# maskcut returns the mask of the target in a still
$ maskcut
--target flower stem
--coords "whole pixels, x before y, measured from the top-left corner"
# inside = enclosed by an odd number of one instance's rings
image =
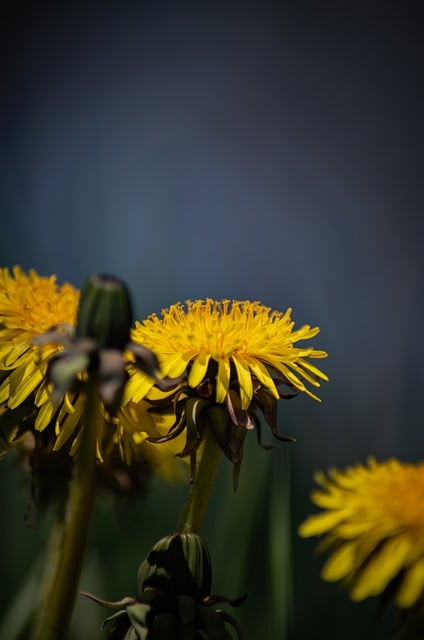
[[[36,615],[32,637],[32,640],[65,640],[68,634],[73,609],[87,541],[93,503],[96,462],[96,441],[98,422],[101,418],[100,405],[96,383],[90,380],[87,385],[85,408],[80,443],[75,462],[66,506],[60,512],[53,527],[45,564],[45,573],[41,599]]]
[[[221,456],[221,450],[210,427],[206,427],[202,442],[199,448],[196,469],[196,474],[180,519],[178,530],[181,533],[198,533],[200,529],[203,519],[215,481]]]

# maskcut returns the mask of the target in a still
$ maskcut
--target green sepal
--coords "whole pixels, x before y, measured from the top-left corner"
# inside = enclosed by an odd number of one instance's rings
[[[130,626],[130,621],[127,615],[125,610],[116,613],[109,617],[104,620],[100,628],[103,629],[107,626],[108,640],[125,640],[131,627]]]
[[[210,406],[207,412],[207,417],[211,428],[220,447],[226,456],[231,460],[230,456],[230,452],[227,445],[228,435],[230,424],[230,420],[229,415],[225,408],[221,405],[214,405],[216,404]]]
[[[149,604],[137,602],[137,603],[128,606],[126,610],[131,623],[135,629],[139,630],[141,628],[147,628],[148,624],[147,618],[151,610],[151,605]]]
[[[210,401],[206,399],[192,398],[188,398],[185,402],[185,415],[186,437],[186,443],[184,448],[180,455],[182,457],[186,456],[194,449],[196,449],[199,444],[201,437],[199,426],[201,429],[201,422],[199,418],[205,408],[210,405]]]
[[[281,441],[288,442],[292,442],[296,440],[292,437],[284,436],[279,430],[277,422],[278,402],[273,396],[264,389],[260,389],[256,394],[255,400],[263,414],[265,419],[271,430],[275,438]]]
[[[87,592],[83,591],[79,591],[78,594],[88,598],[92,600],[105,608],[116,609],[120,609],[129,605],[133,604],[137,601],[132,597],[125,597],[120,600],[116,601],[110,601],[104,600]]]
[[[243,454],[243,444],[248,430],[242,426],[235,425],[231,420],[227,411],[222,405],[212,405],[207,412],[208,419],[211,427],[217,440],[219,445],[228,459],[235,464],[241,462]]]

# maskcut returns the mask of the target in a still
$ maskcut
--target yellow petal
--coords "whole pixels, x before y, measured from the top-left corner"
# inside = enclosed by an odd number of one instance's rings
[[[251,374],[250,369],[247,363],[243,360],[234,356],[233,356],[232,360],[235,366],[239,383],[240,390],[241,408],[244,410],[248,408],[252,400],[253,394],[253,390]]]
[[[323,380],[328,382],[329,380],[328,376],[310,362],[302,358],[298,363],[302,368],[307,369],[313,374],[319,378]],[[317,357],[317,353],[320,353],[319,357],[327,357],[327,352],[318,352],[314,351],[313,353],[314,357]]]
[[[355,538],[370,531],[373,527],[375,523],[365,520],[359,520],[352,518],[352,520],[348,522],[342,523],[336,527],[335,531],[335,535],[343,539],[350,539]]]
[[[350,542],[342,545],[339,549],[333,551],[324,566],[321,572],[321,575],[324,580],[331,582],[337,581],[347,576],[355,569],[357,564],[356,559],[356,543]]]
[[[188,379],[188,385],[194,388],[198,386],[204,379],[207,371],[210,359],[210,354],[206,352],[202,352],[193,360],[192,364]]]
[[[152,387],[155,382],[148,376],[132,367],[129,369],[130,373],[130,377],[125,387],[122,404],[124,405],[130,401],[138,402],[142,400]]]
[[[187,366],[190,359],[183,354],[179,353],[175,353],[170,356],[165,357],[161,363],[161,371],[164,376],[177,377],[181,375],[185,370]]]
[[[34,402],[37,407],[41,407],[45,403],[51,398],[53,389],[52,385],[47,382],[47,379],[44,379],[37,391]]]
[[[273,380],[264,364],[258,360],[253,358],[246,358],[247,363],[248,362],[250,369],[254,376],[258,379],[261,384],[271,392],[273,396],[277,399],[279,398],[279,394],[276,386]]]
[[[10,394],[8,404],[11,409],[18,407],[32,392],[43,379],[44,373],[37,364],[31,361],[25,367],[21,367],[13,372],[9,377],[10,387]]]
[[[286,379],[294,385],[294,387],[302,391],[307,391],[303,383],[286,365],[281,362],[276,358],[267,358],[271,366],[281,373]]]
[[[404,578],[396,596],[396,602],[399,607],[408,608],[415,604],[415,603],[424,591],[424,559],[421,559],[408,568]]]
[[[9,397],[10,393],[10,386],[9,375],[8,379],[7,377],[0,386],[0,403],[2,403],[6,402]]]
[[[299,526],[298,531],[299,535],[303,537],[309,537],[322,534],[332,529],[337,525],[345,518],[352,514],[350,509],[341,509],[339,510],[331,511],[314,515],[308,518]]]
[[[365,566],[360,572],[351,593],[352,600],[360,601],[367,597],[380,594],[391,580],[400,572],[404,565],[411,548],[411,541],[405,536],[398,536],[384,542],[380,550],[376,550]]]
[[[57,422],[58,436],[54,446],[54,450],[59,450],[66,442],[73,433],[78,425],[83,413],[84,401],[86,399],[81,394],[73,405],[73,413],[69,413],[64,410],[60,412]]]
[[[291,362],[290,365],[293,370],[294,371],[301,376],[308,382],[314,386],[316,387],[320,387],[320,382],[309,373],[300,366],[301,362],[300,360],[298,363],[294,362]]]
[[[223,403],[227,394],[229,390],[230,370],[230,364],[229,359],[225,357],[220,357],[218,367],[218,372],[216,378],[216,403]]]
[[[12,368],[15,369],[34,357],[34,353],[30,346],[29,341],[24,341],[15,345],[9,350],[7,354],[1,362],[1,368],[8,369]]]
[[[50,400],[43,404],[37,415],[37,417],[34,425],[36,430],[41,431],[45,429],[53,418],[54,414],[58,407],[58,403],[52,404],[54,403]]]
[[[320,507],[324,509],[335,509],[342,508],[346,497],[343,492],[335,490],[333,487],[327,492],[324,492],[319,490],[315,490],[311,492],[311,499],[313,503]]]

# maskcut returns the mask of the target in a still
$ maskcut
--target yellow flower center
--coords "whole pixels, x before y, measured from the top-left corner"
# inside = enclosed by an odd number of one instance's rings
[[[358,492],[358,505],[364,517],[373,516],[377,522],[382,521],[395,530],[399,528],[424,531],[424,463],[416,466],[406,464],[402,465],[393,460],[383,464],[370,474],[369,479],[364,481]]]

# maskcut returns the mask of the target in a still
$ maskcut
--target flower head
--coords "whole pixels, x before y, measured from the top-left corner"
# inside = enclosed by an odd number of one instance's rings
[[[371,458],[366,464],[350,467],[343,471],[332,469],[327,476],[320,472],[314,477],[321,488],[312,493],[312,501],[326,511],[310,517],[300,525],[299,534],[304,537],[326,534],[319,548],[329,551],[329,557],[322,571],[322,578],[330,582],[343,580],[347,583],[352,600],[358,601],[390,591],[395,593],[395,603],[402,608],[412,607],[424,593],[424,513],[422,507],[424,500],[424,464],[406,464],[393,459],[380,463]]]
[[[297,391],[303,391],[318,401],[318,397],[305,386],[304,380],[315,387],[320,387],[320,380],[327,380],[326,376],[305,358],[324,358],[328,354],[310,347],[303,348],[293,347],[296,342],[312,338],[319,333],[319,328],[306,325],[295,331],[290,308],[283,314],[257,302],[225,300],[221,302],[209,299],[186,302],[186,308],[178,303],[162,312],[162,319],[154,314],[142,323],[135,322],[134,340],[148,346],[155,344],[163,375],[178,377],[188,368],[187,382],[190,387],[195,388],[210,377],[209,365],[215,362],[215,399],[218,404],[224,402],[228,394],[232,383],[236,382],[242,409],[247,409],[252,400],[254,392],[253,378],[255,379],[276,398],[280,398],[277,383],[284,382]],[[270,374],[269,367],[279,373],[279,381]]]
[[[244,438],[248,430],[256,426],[259,432],[261,427],[257,414],[261,411],[277,439],[287,439],[279,433],[276,421],[277,399],[303,392],[319,400],[307,385],[317,388],[322,380],[329,379],[309,359],[325,358],[327,354],[310,346],[295,346],[298,342],[310,339],[319,334],[319,328],[307,325],[295,330],[290,308],[283,314],[257,302],[225,300],[221,302],[208,299],[174,305],[162,312],[162,317],[152,315],[142,323],[137,323],[133,335],[134,341],[154,350],[159,360],[162,374],[173,378],[182,376],[183,380],[174,392],[163,395],[162,403],[174,401],[176,421],[169,434],[160,441],[175,437],[186,430],[186,445],[181,455],[194,454],[207,425],[211,426],[225,454],[235,465],[235,485],[242,456]],[[137,402],[141,387],[145,396],[152,387],[154,382],[137,385],[137,375],[126,390],[127,398]],[[288,396],[279,388],[287,386],[291,392]],[[154,404],[161,404],[156,397]]]
[[[65,335],[71,331],[76,319],[80,293],[70,284],[57,285],[55,276],[45,277],[39,276],[34,269],[27,274],[17,265],[11,274],[8,269],[0,269],[0,373],[2,381],[0,388],[0,404],[11,412],[26,404],[26,417],[32,416],[35,421],[35,428],[41,431],[46,427],[52,417],[51,388],[47,379],[47,368],[52,357],[63,348],[58,344],[47,344],[39,347],[34,344],[34,339],[55,327]]]
[[[122,283],[112,276],[94,276],[88,280],[82,300],[79,291],[69,284],[58,285],[55,276],[42,277],[34,269],[27,273],[15,266],[11,274],[8,269],[0,269],[0,443],[6,451],[10,445],[25,443],[24,450],[39,461],[44,460],[46,452],[64,451],[73,455],[78,448],[84,403],[84,385],[88,374],[95,372],[104,406],[104,420],[97,430],[97,455],[99,460],[116,460],[117,452],[129,472],[132,464],[139,466],[143,460],[145,469],[149,467],[148,461],[161,468],[169,478],[179,474],[173,459],[177,443],[160,451],[152,451],[154,445],[145,442],[147,435],[162,435],[161,418],[158,422],[142,405],[138,409],[138,430],[134,419],[129,428],[123,428],[119,410],[122,392],[128,377],[127,370],[130,358],[132,368],[140,367],[146,377],[156,375],[157,361],[154,355],[144,347],[130,343],[131,305]]]

